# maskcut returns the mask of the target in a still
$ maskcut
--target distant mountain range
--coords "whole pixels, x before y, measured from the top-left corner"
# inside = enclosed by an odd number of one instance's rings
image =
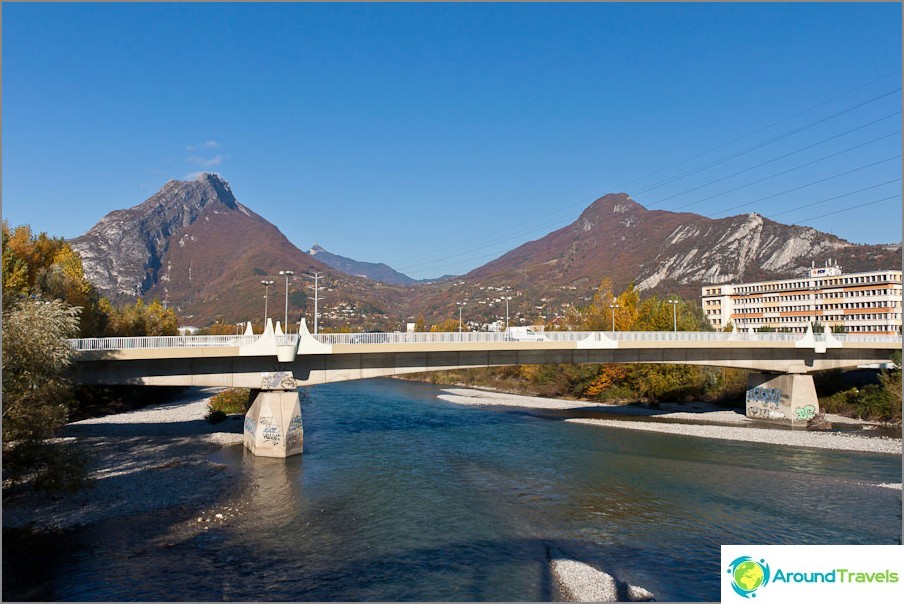
[[[310,250],[309,254],[325,264],[348,275],[353,275],[393,285],[412,285],[419,282],[401,273],[382,263],[363,262],[331,253],[315,243]]]
[[[752,213],[717,220],[689,213],[648,210],[623,193],[605,195],[591,204],[573,224],[517,248],[463,276],[426,283],[418,282],[384,264],[361,262],[333,254],[314,244],[309,254],[292,244],[276,227],[237,201],[227,182],[217,175],[205,174],[192,181],[168,181],[160,191],[135,207],[109,213],[84,235],[70,242],[81,253],[88,278],[106,295],[116,300],[131,300],[139,292],[145,297],[157,297],[176,307],[186,323],[198,325],[263,318],[264,281],[273,280],[268,301],[270,317],[283,317],[286,281],[277,272],[288,269],[296,272],[290,284],[289,313],[293,323],[306,311],[310,322],[312,289],[305,273],[321,271],[321,323],[333,327],[397,329],[421,315],[430,323],[458,316],[456,303],[466,303],[468,319],[484,323],[504,315],[504,297],[510,297],[510,316],[532,322],[551,319],[570,305],[580,305],[590,298],[603,277],[609,277],[618,290],[633,281],[640,290],[698,298],[701,284],[780,278],[802,273],[812,263],[832,259],[849,271],[901,267],[901,246],[857,245],[808,227],[783,225]]]

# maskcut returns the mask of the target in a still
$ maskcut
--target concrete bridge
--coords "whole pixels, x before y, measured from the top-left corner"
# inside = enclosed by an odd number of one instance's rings
[[[298,334],[287,335],[269,322],[263,334],[254,335],[249,324],[244,335],[82,339],[69,341],[75,352],[75,378],[79,383],[243,387],[260,391],[246,417],[245,445],[258,455],[285,456],[302,452],[301,414],[296,388],[316,384],[438,370],[544,363],[651,363],[709,365],[753,370],[747,393],[747,416],[790,423],[805,422],[819,411],[811,373],[815,371],[890,362],[891,353],[902,348],[902,337],[823,333],[815,335],[809,328],[806,334],[716,332],[544,332],[540,341],[520,341],[507,332],[310,334],[302,320]]]

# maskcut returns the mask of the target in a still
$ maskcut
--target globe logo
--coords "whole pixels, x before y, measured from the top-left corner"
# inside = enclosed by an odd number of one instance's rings
[[[745,598],[751,598],[756,597],[755,591],[769,583],[770,575],[769,565],[762,559],[758,562],[747,556],[741,556],[732,561],[727,570],[728,574],[731,575],[733,590],[739,595]]]

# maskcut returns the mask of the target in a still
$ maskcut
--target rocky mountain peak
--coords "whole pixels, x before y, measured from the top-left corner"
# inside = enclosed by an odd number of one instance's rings
[[[610,193],[596,200],[582,212],[575,224],[576,231],[585,233],[602,227],[613,226],[631,227],[636,225],[642,215],[648,212],[642,205],[636,202],[627,193]]]
[[[84,235],[71,241],[72,247],[81,254],[86,274],[104,294],[109,296],[134,295],[139,291],[147,291],[157,282],[160,261],[174,235],[189,226],[208,212],[227,212],[238,211],[248,214],[247,210],[237,202],[228,183],[217,174],[202,173],[193,181],[170,180],[155,194],[143,202],[131,208],[110,212]]]

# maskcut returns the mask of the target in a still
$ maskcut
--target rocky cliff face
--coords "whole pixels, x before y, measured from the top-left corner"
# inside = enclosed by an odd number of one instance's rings
[[[134,207],[109,213],[85,234],[71,241],[72,247],[81,254],[86,275],[105,295],[114,298],[148,291],[159,282],[162,259],[173,244],[184,245],[184,240],[174,240],[174,236],[190,226],[206,212],[233,211],[248,213],[247,209],[237,203],[228,183],[215,174],[202,174],[194,182],[170,181],[157,193],[142,203]]]

